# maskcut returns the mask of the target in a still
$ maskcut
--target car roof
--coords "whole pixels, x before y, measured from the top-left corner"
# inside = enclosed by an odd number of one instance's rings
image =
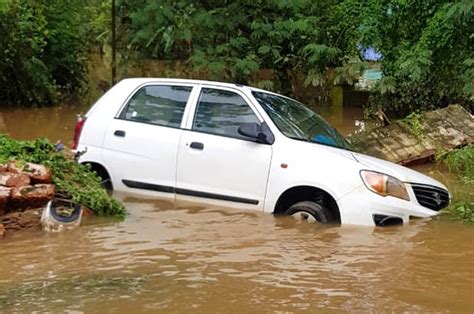
[[[193,84],[212,85],[216,86],[233,88],[248,89],[252,91],[264,92],[279,95],[275,93],[270,91],[269,91],[241,84],[235,83],[228,83],[215,81],[203,80],[190,79],[168,78],[164,78],[142,77],[136,78],[126,78],[121,81],[133,82],[137,86],[144,84],[151,83],[184,83]]]

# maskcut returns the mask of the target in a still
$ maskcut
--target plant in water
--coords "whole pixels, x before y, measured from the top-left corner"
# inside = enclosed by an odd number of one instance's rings
[[[461,149],[453,151],[439,153],[436,158],[438,163],[445,164],[451,172],[456,173],[467,187],[467,195],[463,196],[466,200],[464,201],[454,203],[447,211],[454,219],[458,219],[467,222],[474,222],[474,145],[470,144]]]
[[[470,144],[461,149],[449,152],[444,152],[437,155],[437,162],[443,162],[449,169],[449,170],[458,174],[466,184],[474,184],[474,145]]]
[[[112,198],[101,185],[100,177],[88,167],[77,163],[74,159],[67,156],[63,153],[56,150],[55,146],[45,139],[39,139],[31,141],[18,141],[10,138],[3,134],[0,134],[0,164],[13,160],[23,164],[28,162],[46,165],[52,169],[53,175],[53,182],[56,188],[56,193],[70,198],[75,202],[87,207],[94,211],[98,215],[111,215],[120,217],[124,217],[126,213],[124,206],[118,201]]]
[[[472,223],[474,223],[474,202],[457,202],[451,206],[447,209],[447,213],[450,214],[451,217],[456,220],[461,220],[465,222]]]

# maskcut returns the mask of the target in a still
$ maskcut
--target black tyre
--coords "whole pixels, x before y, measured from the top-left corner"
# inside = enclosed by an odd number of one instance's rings
[[[92,169],[97,175],[101,179],[101,183],[102,187],[110,193],[113,191],[113,186],[110,177],[105,169],[100,167],[92,168]]]
[[[310,201],[303,201],[295,204],[289,207],[284,213],[285,215],[292,216],[296,219],[303,221],[314,222],[325,224],[331,222],[331,216],[329,210],[314,202]]]
[[[61,223],[70,223],[78,220],[82,214],[82,210],[80,205],[70,202],[63,202],[53,199],[50,204],[50,214],[53,219]],[[64,210],[65,208],[69,209],[65,214]]]
[[[101,182],[102,187],[110,193],[113,191],[113,187],[111,179],[107,176],[104,177],[100,176],[102,181]]]

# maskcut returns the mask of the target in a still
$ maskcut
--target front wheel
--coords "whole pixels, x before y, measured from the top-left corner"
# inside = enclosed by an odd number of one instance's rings
[[[298,220],[303,221],[326,224],[330,222],[330,214],[329,210],[314,202],[310,201],[303,201],[292,205],[283,213],[286,215],[291,216]]]

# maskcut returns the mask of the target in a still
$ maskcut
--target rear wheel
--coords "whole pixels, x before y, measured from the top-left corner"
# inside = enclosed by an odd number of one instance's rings
[[[286,215],[291,216],[301,221],[305,221],[315,223],[319,223],[326,224],[331,221],[331,216],[329,210],[314,202],[310,201],[303,201],[292,205],[283,213]]]
[[[101,182],[102,187],[109,192],[111,192],[113,191],[113,187],[112,182],[110,178],[111,177],[106,176],[102,177],[101,175],[100,177],[102,181]]]

